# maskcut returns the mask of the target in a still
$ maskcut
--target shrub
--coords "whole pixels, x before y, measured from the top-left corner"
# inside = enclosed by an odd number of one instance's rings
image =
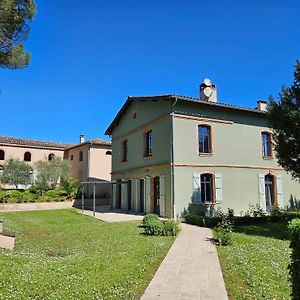
[[[38,198],[37,195],[36,195],[32,193],[28,190],[27,190],[23,192],[21,196],[22,200],[22,202],[35,202],[37,199]]]
[[[290,221],[288,226],[290,239],[290,247],[292,251],[290,255],[291,259],[291,261],[288,268],[289,268],[289,272],[291,276],[292,295],[292,299],[296,300],[300,299],[300,219],[295,219],[291,221]]]
[[[168,236],[172,235],[176,236],[179,231],[179,223],[173,220],[160,220],[158,216],[154,214],[149,214],[144,217],[142,222],[145,233],[145,234],[150,235],[155,235]]]
[[[220,245],[225,246],[230,245],[232,242],[232,235],[233,225],[229,218],[228,217],[224,217],[220,223],[219,223],[215,229],[215,236],[217,241]]]
[[[67,193],[67,197],[68,199],[72,199],[77,195],[79,188],[80,184],[79,184],[78,180],[77,180],[72,177],[66,177],[61,184],[61,186],[66,193]]]

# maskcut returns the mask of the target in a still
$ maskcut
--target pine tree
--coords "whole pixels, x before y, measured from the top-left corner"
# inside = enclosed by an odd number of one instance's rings
[[[279,95],[279,101],[277,102],[270,96],[268,115],[269,125],[273,130],[273,134],[276,156],[280,165],[290,172],[294,178],[300,180],[300,61],[297,60],[295,67],[294,78],[293,84],[289,87],[282,87],[282,91]]]
[[[35,5],[34,0],[1,0],[0,3],[0,67],[15,69],[26,67],[30,61],[30,53],[24,50],[24,43],[29,33],[29,24],[33,19],[35,12]]]

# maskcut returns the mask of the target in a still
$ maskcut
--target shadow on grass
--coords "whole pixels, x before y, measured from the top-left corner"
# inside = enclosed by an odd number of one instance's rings
[[[246,235],[251,235],[267,237],[272,238],[283,240],[287,240],[289,239],[288,232],[288,227],[287,229],[288,224],[283,222],[279,222],[281,223],[266,223],[255,225],[239,226],[235,226],[234,231],[234,232],[248,234]]]

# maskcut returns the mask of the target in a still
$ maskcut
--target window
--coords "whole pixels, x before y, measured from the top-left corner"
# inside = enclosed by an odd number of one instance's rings
[[[70,158],[72,161],[74,159],[74,155],[72,154]]]
[[[262,139],[262,153],[264,158],[271,158],[272,156],[271,138],[271,134],[267,132],[263,132],[261,135]]]
[[[201,202],[204,203],[209,203],[213,202],[213,175],[211,174],[203,174],[200,176],[201,190]]]
[[[29,162],[31,161],[31,153],[29,152],[25,152],[24,157],[24,161]]]
[[[269,174],[265,176],[265,188],[266,206],[267,210],[271,210],[273,206],[274,208],[275,202],[275,191],[274,176],[273,176]]]
[[[198,134],[199,152],[201,154],[210,153],[212,152],[211,141],[211,127],[206,125],[199,125],[198,128]]]
[[[83,161],[83,151],[80,151],[79,156],[79,161]]]
[[[5,158],[5,152],[2,150],[0,150],[0,160],[4,160]]]
[[[52,153],[48,155],[48,160],[50,161],[56,156]]]
[[[125,139],[122,143],[122,162],[127,162],[128,150],[128,141],[126,140]]]
[[[108,155],[112,155],[112,151],[106,151],[106,153],[104,154]]]
[[[150,130],[146,132],[144,138],[145,138],[144,145],[144,157],[148,157],[152,156],[152,130]]]

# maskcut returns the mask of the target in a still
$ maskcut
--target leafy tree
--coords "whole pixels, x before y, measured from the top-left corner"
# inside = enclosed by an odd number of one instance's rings
[[[55,188],[60,179],[69,177],[70,170],[69,163],[67,160],[63,160],[55,156],[52,160],[48,161],[38,161],[35,166],[36,166],[37,176],[36,184],[38,188],[46,190],[50,188],[50,187]]]
[[[294,83],[289,87],[282,87],[282,91],[279,95],[279,101],[277,102],[270,96],[268,115],[269,125],[273,130],[274,141],[276,156],[280,165],[290,172],[294,178],[300,180],[300,61],[296,61],[294,76]]]
[[[0,3],[0,67],[13,68],[24,68],[30,63],[30,54],[24,50],[24,43],[29,33],[29,23],[32,21],[35,14],[35,4],[34,0],[1,0]]]
[[[20,185],[26,185],[31,183],[31,177],[32,169],[29,165],[24,162],[17,159],[9,159],[4,166],[4,169],[0,179],[2,183],[7,184],[14,185],[17,190],[19,186]]]
[[[78,180],[74,179],[76,178],[71,177],[67,177],[66,179],[65,177],[61,184],[61,188],[67,193],[67,198],[71,199],[75,197],[76,196],[80,185],[78,181]]]

